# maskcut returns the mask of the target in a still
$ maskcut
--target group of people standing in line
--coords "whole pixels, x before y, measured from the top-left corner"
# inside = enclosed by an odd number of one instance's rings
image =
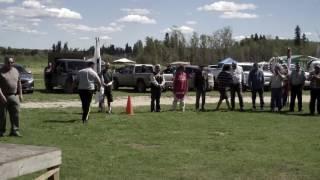
[[[275,65],[272,71],[273,74],[270,79],[271,97],[270,107],[272,112],[279,111],[288,104],[289,91],[291,90],[291,95],[289,109],[290,112],[294,112],[296,99],[298,102],[298,111],[302,112],[302,94],[306,79],[305,74],[298,63],[295,63],[295,69],[290,73],[286,65]],[[237,65],[237,63],[232,63],[232,65],[225,64],[222,70],[217,77],[217,81],[220,98],[217,105],[216,110],[220,108],[221,104],[225,99],[228,109],[233,110],[235,109],[235,100],[237,94],[239,101],[240,111],[244,111],[244,105],[242,93],[242,87],[244,83],[244,74],[241,66]],[[259,68],[257,63],[254,63],[253,68],[249,73],[248,78],[248,85],[251,90],[252,100],[252,110],[256,111],[256,99],[258,93],[260,102],[260,110],[264,110],[265,103],[264,100],[264,95],[265,81],[263,71]],[[176,110],[177,104],[180,101],[180,109],[185,112],[185,105],[184,100],[188,90],[188,75],[184,70],[184,66],[177,66],[177,69],[173,79],[173,101],[172,110]],[[208,75],[203,65],[195,74],[194,81],[194,86],[196,90],[196,97],[195,108],[199,111],[205,111],[206,92],[208,85]],[[160,112],[160,100],[162,88],[164,88],[165,80],[160,71],[160,65],[156,65],[154,74],[151,78],[151,112]],[[314,115],[316,103],[317,101],[317,111],[320,115],[320,66],[316,65],[313,72],[310,73],[309,77],[311,94],[309,106],[310,114]],[[231,95],[231,105],[229,101],[229,91]],[[156,102],[156,109],[155,107],[154,102]],[[201,100],[201,108],[200,105],[200,98]]]

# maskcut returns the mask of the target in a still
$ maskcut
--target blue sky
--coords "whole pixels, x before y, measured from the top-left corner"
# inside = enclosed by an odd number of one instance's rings
[[[320,41],[320,25],[319,21],[320,15],[320,0],[232,0],[228,1],[212,0],[186,0],[182,1],[162,0],[93,0],[89,1],[81,0],[0,0],[0,46],[8,46],[22,48],[39,48],[43,49],[50,48],[52,44],[58,41],[68,42],[70,47],[87,48],[94,44],[94,37],[100,36],[105,45],[113,44],[123,47],[127,42],[131,45],[139,39],[144,40],[146,36],[163,39],[164,33],[174,28],[179,29],[188,37],[194,32],[209,34],[228,25],[233,29],[233,38],[238,40],[253,33],[257,33],[284,38],[293,38],[295,25],[299,25],[310,40]]]

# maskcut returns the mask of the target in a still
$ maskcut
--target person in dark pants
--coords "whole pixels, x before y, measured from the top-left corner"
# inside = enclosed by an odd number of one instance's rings
[[[112,113],[112,109],[111,104],[113,101],[112,89],[113,81],[113,73],[110,69],[110,64],[108,61],[105,66],[105,68],[102,72],[103,82],[102,82],[104,86],[104,95],[107,99],[108,108],[107,113],[110,114]],[[104,105],[104,100],[103,103]]]
[[[288,102],[289,88],[289,71],[287,65],[283,64],[285,65],[282,65],[283,69],[282,73],[285,78],[283,80],[282,95],[282,107],[283,107],[287,106]]]
[[[196,103],[195,107],[197,111],[199,111],[200,97],[201,95],[201,111],[205,111],[205,108],[206,92],[208,85],[208,73],[205,71],[204,66],[200,66],[200,68],[195,74],[194,84],[196,91]]]
[[[317,101],[317,111],[319,115],[320,113],[320,65],[315,65],[314,70],[314,71],[310,73],[309,77],[310,83],[311,92],[310,105],[309,103],[310,114],[313,115],[315,114],[315,105]]]
[[[19,131],[19,121],[20,101],[21,103],[23,98],[22,95],[22,88],[21,84],[20,75],[18,71],[13,65],[15,62],[13,58],[5,57],[4,64],[2,68],[0,70],[0,136],[1,138],[4,134],[6,130],[6,115],[8,111],[9,113],[11,125],[11,131],[9,135],[12,136],[21,137],[21,135]],[[17,96],[18,94],[19,98]]]
[[[219,109],[221,105],[223,100],[225,99],[226,101],[227,106],[229,110],[231,109],[230,104],[228,98],[228,94],[227,94],[230,87],[233,82],[233,78],[230,72],[230,65],[225,64],[223,67],[223,68],[222,72],[219,73],[217,78],[218,82],[218,87],[220,95],[220,98],[216,108],[216,110],[220,110]]]
[[[270,80],[271,86],[271,110],[272,112],[276,111],[280,112],[282,108],[282,87],[283,81],[285,78],[285,76],[281,74],[281,67],[278,65],[276,65],[274,69],[274,73]],[[275,107],[277,107],[277,110],[275,110]]]
[[[296,97],[298,101],[298,111],[301,112],[302,110],[302,92],[305,82],[306,78],[305,76],[305,72],[300,69],[300,67],[299,63],[296,63],[294,72],[292,71],[289,77],[289,84],[291,88],[291,92],[290,107],[290,112],[294,112],[295,103]]]
[[[240,111],[243,111],[243,104],[242,89],[243,75],[243,71],[242,67],[238,66],[235,62],[233,63],[232,64],[232,68],[231,72],[233,80],[233,82],[231,85],[231,109],[234,110],[235,108],[235,98],[236,92],[239,99]]]
[[[156,66],[155,64],[155,69],[153,74],[151,76],[151,112],[159,112],[161,111],[160,102],[161,95],[162,89],[163,89],[165,84],[165,80],[163,76],[160,72],[161,67],[158,63]]]
[[[257,92],[259,94],[260,102],[260,110],[263,110],[264,106],[264,95],[263,97],[264,89],[264,76],[263,71],[258,68],[258,63],[254,63],[253,68],[250,72],[248,78],[248,85],[251,90],[252,96],[252,107],[255,112],[256,108],[256,96]]]
[[[97,73],[93,70],[94,66],[94,63],[90,61],[89,63],[88,61],[88,67],[79,71],[79,72],[76,79],[76,83],[78,83],[78,90],[82,105],[82,111],[83,111],[82,115],[82,119],[83,123],[87,123],[88,121],[89,114],[90,110],[90,106],[92,99],[93,94],[95,90],[95,84],[99,85],[97,87],[99,90],[101,86],[101,82],[99,77]]]

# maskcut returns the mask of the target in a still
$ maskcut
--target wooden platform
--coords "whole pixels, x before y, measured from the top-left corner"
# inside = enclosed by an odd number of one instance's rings
[[[59,179],[59,174],[60,166],[62,161],[61,154],[61,150],[57,148],[25,145],[9,144],[4,144],[0,143],[0,180],[3,180],[13,178],[32,173],[43,170],[47,170],[46,173],[37,178],[37,180],[48,179],[55,179],[53,180]]]

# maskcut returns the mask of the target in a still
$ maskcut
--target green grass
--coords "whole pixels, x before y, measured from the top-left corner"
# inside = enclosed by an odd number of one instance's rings
[[[23,109],[21,115],[21,130],[24,136],[23,138],[3,137],[0,142],[60,147],[63,153],[63,162],[61,172],[61,179],[135,179],[139,180],[160,179],[261,179],[318,179],[320,175],[320,133],[319,128],[320,124],[319,117],[312,117],[301,114],[287,114],[252,112],[232,112],[214,111],[202,113],[195,112],[190,109],[184,113],[178,112],[148,113],[149,106],[136,109],[134,117],[123,114],[123,109],[116,109],[115,114],[111,115],[97,113],[95,108],[92,113],[88,125],[83,125],[80,121],[80,109]],[[33,174],[18,179],[30,179],[37,175]],[[215,105],[208,105],[208,109]],[[168,105],[164,110],[169,109]]]

